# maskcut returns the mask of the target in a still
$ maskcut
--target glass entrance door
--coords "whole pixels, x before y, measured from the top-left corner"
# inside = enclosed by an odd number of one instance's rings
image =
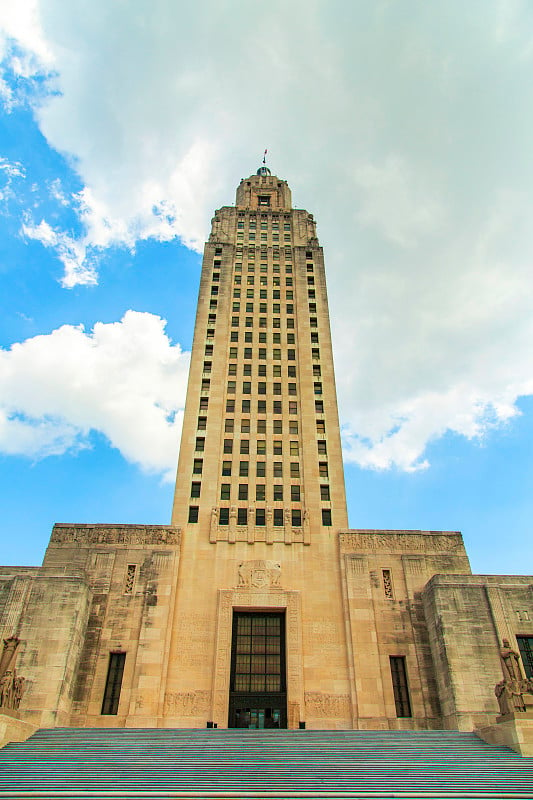
[[[285,627],[285,618],[283,613],[261,613],[234,612],[230,688],[229,727],[264,728],[286,728]]]

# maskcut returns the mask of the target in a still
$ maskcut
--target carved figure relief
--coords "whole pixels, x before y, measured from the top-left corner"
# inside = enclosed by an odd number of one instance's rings
[[[16,657],[16,652],[20,643],[18,637],[12,636],[3,640],[3,651],[0,657],[0,707],[7,709],[18,709],[25,689],[25,678],[17,675],[14,665]]]
[[[333,718],[338,717],[346,717],[350,715],[350,700],[349,695],[335,695],[317,692],[305,692],[305,700],[306,712],[316,716]]]
[[[81,525],[72,526],[55,525],[53,531],[51,539],[51,543],[76,543],[89,545],[94,544],[107,544],[111,545],[124,544],[142,545],[155,544],[163,544],[176,545],[180,543],[180,531],[176,528],[149,525],[141,526],[130,525],[118,526],[103,526]]]
[[[384,550],[402,552],[410,552],[453,551],[462,545],[458,534],[407,533],[376,531],[368,531],[357,533],[342,533],[339,538],[342,550],[346,552],[353,551]]]
[[[186,716],[193,716],[207,713],[209,709],[210,695],[210,691],[197,691],[195,692],[186,692],[182,693],[174,692],[167,692],[165,699],[165,713]]]
[[[238,565],[238,588],[244,588],[261,589],[267,587],[280,587],[281,569],[281,563],[268,560],[251,560],[242,562]]]
[[[533,705],[533,680],[524,678],[519,654],[512,649],[508,640],[504,638],[500,650],[500,657],[504,679],[495,686],[495,692],[502,715],[519,712],[524,712]]]

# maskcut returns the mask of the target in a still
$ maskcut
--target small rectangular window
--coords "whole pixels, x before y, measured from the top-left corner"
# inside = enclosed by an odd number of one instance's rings
[[[124,669],[126,653],[110,653],[109,662],[101,713],[103,715],[117,715],[120,697]]]
[[[248,484],[239,484],[238,495],[238,499],[241,500],[247,500],[248,498]]]
[[[194,459],[193,466],[193,474],[202,474],[203,466],[203,459]]]
[[[251,382],[245,381],[244,381],[242,385],[242,390],[243,394],[250,394],[251,392]]]
[[[235,400],[233,399],[228,399],[226,402],[226,412],[229,413],[234,413],[235,409]]]
[[[282,462],[274,462],[273,465],[273,476],[276,477],[283,477],[283,466]]]
[[[274,484],[273,489],[273,500],[276,501],[282,501],[283,499],[283,485]]]
[[[231,331],[230,336],[230,341],[233,342],[238,342],[238,335],[239,337],[238,331]]]
[[[294,365],[288,365],[287,370],[287,376],[291,378],[295,378],[296,376],[296,366]]]
[[[281,384],[280,382],[277,382],[273,383],[273,394],[276,395],[281,395],[282,391]]]
[[[227,393],[230,394],[235,394],[236,390],[236,382],[234,381],[228,381],[227,386]]]
[[[249,452],[249,440],[247,439],[242,439],[240,443],[240,453],[243,454],[248,454]]]
[[[233,451],[233,440],[231,439],[224,439],[223,446],[223,452],[227,454],[231,454]]]
[[[234,419],[232,418],[227,418],[229,419],[225,419],[225,429],[224,427],[225,432],[233,432],[234,430]]]
[[[222,464],[222,476],[231,476],[232,468],[232,462],[230,461],[223,461]]]
[[[301,525],[301,510],[297,509],[293,509],[291,513],[291,519],[293,528],[294,527],[300,527]]]
[[[298,485],[291,485],[291,501],[294,502],[299,502],[300,500],[300,486]]]
[[[204,392],[208,392],[210,389],[210,380],[208,379],[202,379],[201,387],[201,391]]]
[[[325,526],[331,526],[332,524],[331,510],[329,509],[322,509],[322,525]]]
[[[255,516],[255,522],[256,526],[264,526],[265,524],[265,509],[256,509]]]
[[[284,524],[284,514],[283,509],[274,509],[273,516],[273,522],[274,526],[278,527],[282,527]]]
[[[289,414],[297,414],[298,412],[298,406],[297,401],[289,401]]]
[[[231,484],[223,483],[225,484],[221,484],[221,488],[220,497],[221,500],[230,500],[230,498]]]
[[[249,473],[249,462],[247,461],[242,461],[240,462],[239,471],[239,476],[243,477],[247,477]]]
[[[282,442],[281,440],[275,440],[273,443],[273,451],[274,455],[282,455],[283,451],[283,447]]]
[[[330,489],[329,485],[321,485],[320,488],[320,494],[321,500],[326,501],[330,501]]]
[[[298,425],[298,421],[289,421],[289,434],[292,435],[298,435],[299,428]]]
[[[327,455],[327,448],[326,441],[324,440],[318,440],[317,443],[318,454],[321,455]]]
[[[323,401],[321,400],[316,400],[315,403],[315,412],[319,414],[323,414],[324,412],[324,408]]]
[[[219,525],[229,525],[229,508],[220,508],[219,511]]]
[[[297,462],[291,462],[290,465],[290,474],[291,478],[298,477],[300,477],[300,472],[299,463]]]
[[[241,410],[243,414],[248,413],[250,413],[250,401],[251,400],[247,399],[246,400],[242,400],[241,405]]]
[[[256,487],[256,501],[264,501],[265,499],[265,485],[263,484],[257,484]]]
[[[297,393],[297,387],[295,383],[289,383],[288,386],[288,394],[291,395],[296,395]]]
[[[282,414],[282,401],[276,401],[273,401],[273,414]]]
[[[259,477],[265,477],[266,473],[266,462],[264,461],[258,461],[256,464],[256,476]]]
[[[274,420],[273,423],[273,430],[274,434],[282,435],[283,431],[283,427],[282,420]]]
[[[199,418],[198,416],[197,426],[198,430],[206,430],[207,419],[208,418],[204,416],[200,416]]]
[[[328,468],[328,463],[326,462],[320,462],[319,465],[319,473],[320,477],[325,477],[325,478],[329,477]]]
[[[258,400],[257,407],[257,412],[260,414],[266,414],[266,400]]]
[[[257,443],[257,455],[265,455],[266,453],[266,440],[258,440]]]
[[[317,395],[321,395],[322,393],[322,383],[320,382],[315,382],[314,385],[314,394]]]
[[[266,382],[258,382],[258,394],[266,395]]]
[[[205,397],[201,397],[199,407],[200,411],[206,411],[208,408],[209,398]]]
[[[199,507],[197,506],[190,506],[189,509],[188,522],[191,523],[198,523]]]
[[[287,352],[287,359],[290,360],[295,360],[295,350],[293,349],[288,349]]]
[[[191,484],[191,488],[190,497],[193,498],[199,498],[200,496],[201,486],[201,482],[195,481],[194,480]]]
[[[240,525],[247,525],[248,517],[248,509],[246,508],[238,508],[237,513],[237,524]]]
[[[299,442],[297,441],[290,441],[290,455],[293,456],[298,456],[299,454]]]

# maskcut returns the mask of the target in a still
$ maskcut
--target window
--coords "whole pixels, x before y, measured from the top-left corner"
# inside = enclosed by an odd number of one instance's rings
[[[289,395],[296,395],[297,391],[297,388],[295,383],[289,383],[288,386],[288,391]]]
[[[264,526],[265,524],[265,509],[256,509],[255,514],[255,522],[256,526]]]
[[[390,661],[391,673],[396,709],[397,717],[412,717],[406,671],[405,656],[390,656]]]
[[[220,499],[223,500],[229,500],[230,498],[230,494],[231,484],[223,483],[225,484],[221,484],[221,488]]]
[[[318,440],[317,442],[318,454],[321,455],[327,455],[327,448],[326,441],[324,440]]]
[[[290,465],[290,474],[291,478],[298,477],[300,477],[300,472],[299,463],[297,462],[291,462]]]
[[[239,471],[239,476],[243,477],[247,477],[249,473],[249,462],[247,461],[242,461],[240,462]]]
[[[320,462],[319,465],[319,473],[320,477],[324,477],[325,478],[329,477],[328,469],[328,465],[327,462]]]
[[[199,507],[197,506],[189,506],[189,510],[188,521],[190,523],[198,523]]]
[[[245,381],[244,381],[242,385],[242,390],[243,394],[250,394],[251,392],[251,382]]]
[[[244,364],[243,369],[243,375],[246,376],[251,376],[252,372],[252,365],[250,364]]]
[[[216,299],[212,299],[211,301],[210,299],[210,304],[209,306],[210,310],[216,310],[217,308],[217,301]]]
[[[314,385],[314,394],[317,395],[321,395],[322,393],[322,383],[320,382],[315,382]]]
[[[205,448],[205,438],[203,437],[196,437],[195,451],[199,452],[203,452]]]
[[[201,388],[201,392],[205,392],[209,391],[210,387],[210,380],[208,379],[202,379]]]
[[[247,439],[242,439],[240,443],[240,453],[243,454],[248,454],[249,452],[249,440]]]
[[[273,522],[274,526],[279,527],[284,527],[284,514],[283,509],[274,509],[273,516]]]
[[[260,299],[266,299],[267,297],[267,290],[265,289],[260,289]]]
[[[280,440],[275,440],[273,443],[273,451],[274,455],[282,455],[283,451],[282,441]]]
[[[259,327],[262,328],[266,328],[267,326],[267,321],[266,317],[260,317],[259,320]]]
[[[223,461],[222,464],[222,476],[231,476],[232,468],[232,462],[230,461]]]
[[[274,420],[273,423],[273,430],[274,434],[276,434],[281,435],[283,431],[282,428],[282,420]]]
[[[330,501],[330,489],[329,485],[321,485],[320,488],[320,496],[322,501]]]
[[[246,303],[246,313],[253,313],[254,308],[253,303]]]
[[[208,317],[208,324],[210,325],[214,325],[216,322],[216,314],[209,314]],[[213,330],[213,334],[214,336],[214,332]]]
[[[228,375],[232,376],[236,376],[237,372],[237,364],[231,363],[228,366]]]
[[[237,513],[237,524],[240,525],[247,525],[248,517],[248,512],[247,508],[238,508]]]
[[[220,508],[219,511],[219,525],[229,525],[229,508]]]
[[[272,371],[273,377],[281,377],[281,364],[275,364],[273,365],[273,369]]]
[[[229,413],[234,413],[235,409],[235,400],[233,399],[228,399],[226,402],[226,412]]]
[[[309,302],[309,312],[312,314],[316,313],[317,309],[316,303],[315,302],[311,302],[310,304]]]
[[[233,302],[232,307],[232,311],[235,312],[239,312],[240,310],[240,303],[238,302]]]
[[[263,196],[258,196],[258,205],[261,206],[270,206],[270,196],[266,195],[267,196],[261,195]]]
[[[331,510],[329,509],[322,509],[322,525],[325,526],[332,526]]]
[[[318,333],[314,332],[311,332],[311,343],[315,343],[318,344],[319,342]]]
[[[281,383],[279,382],[274,382],[273,385],[273,394],[276,395],[281,395],[282,392],[281,387]]]
[[[256,487],[256,501],[265,501],[265,485],[263,484],[257,484]]]
[[[293,304],[287,304],[286,309],[286,313],[292,315],[294,312],[294,308]]]
[[[387,599],[393,599],[392,578],[390,569],[383,569],[382,572],[383,586],[384,594]]]
[[[320,419],[316,419],[316,429],[318,434],[325,434],[325,421]]]
[[[250,431],[250,418],[246,418],[241,420],[241,433],[249,433]]]
[[[199,498],[200,496],[201,486],[201,482],[193,481],[191,484],[191,490],[190,494],[191,498]]]
[[[252,359],[252,348],[246,348],[245,346],[244,351],[244,358],[247,359]]]
[[[318,348],[312,348],[312,358],[318,360],[320,357],[320,352]]]
[[[287,344],[295,344],[295,334],[293,333],[287,333]]]
[[[324,412],[323,400],[315,400],[315,412],[319,414],[323,414]]]
[[[193,466],[193,474],[197,474],[201,475],[202,474],[203,466],[203,459],[194,459]]]
[[[266,412],[266,400],[258,400],[257,407],[257,412],[261,414],[265,414]]]
[[[200,416],[199,418],[198,416],[197,426],[198,430],[206,430],[207,419],[208,418],[204,416]]]
[[[213,345],[208,344],[208,345],[205,346],[205,356],[212,356],[213,354]]]
[[[280,318],[273,318],[272,323],[273,328],[280,328],[281,326]]]
[[[300,486],[298,485],[291,485],[291,501],[294,502],[299,502],[300,500]]]
[[[248,498],[248,484],[239,484],[238,495],[238,499],[241,500],[247,500]]]
[[[232,359],[237,359],[238,353],[238,348],[236,347],[230,347],[229,354],[229,358]]]
[[[273,413],[276,414],[282,414],[282,401],[273,401]]]
[[[249,298],[253,298],[254,296],[254,290],[252,289],[247,289],[246,293],[246,297]],[[253,312],[253,307],[252,310]]]
[[[246,399],[245,401],[243,398],[241,405],[241,410],[243,414],[246,413],[250,413],[250,400]]]
[[[231,326],[234,327],[238,327],[239,325],[239,317],[235,316],[233,316],[231,322]]]
[[[267,312],[267,303],[260,303],[259,310],[260,313],[266,314]]]
[[[258,440],[257,443],[257,451],[256,451],[258,455],[265,455],[266,453],[266,440]]]
[[[320,365],[313,365],[313,376],[318,377],[322,376],[321,375],[321,369]]]
[[[266,382],[258,382],[258,394],[262,394],[265,395],[266,393]]]
[[[281,349],[277,348],[273,349],[273,359],[276,360],[280,360],[281,358]]]
[[[239,337],[238,331],[231,331],[230,336],[230,341],[233,342],[238,342],[238,335]]]
[[[282,501],[283,499],[283,485],[274,485],[273,488],[273,500],[276,501]]]
[[[301,510],[297,509],[293,509],[291,513],[291,518],[292,526],[295,527],[300,527],[301,525]]]
[[[280,333],[277,333],[275,332],[274,331],[272,340],[274,344],[278,344],[281,343],[281,337]]]
[[[101,712],[102,715],[116,715],[118,710],[126,653],[110,653],[108,669],[104,694]]]
[[[283,468],[282,470],[283,465],[282,462],[274,462],[273,465],[273,476],[276,477],[282,477],[283,475]]]
[[[209,409],[208,408],[209,399],[206,397],[201,397],[200,400],[199,408],[201,411]]]
[[[253,327],[253,318],[251,317],[246,317],[245,320],[245,327],[249,328]]]
[[[247,330],[244,334],[244,341],[247,343],[251,343],[253,340],[253,336],[252,332],[248,331]]]
[[[233,432],[234,430],[234,420],[233,418],[229,419],[225,419],[225,429],[224,427],[225,432]]]
[[[265,360],[266,358],[266,348],[259,348],[258,353],[258,358],[261,360]]]
[[[289,424],[289,433],[292,435],[298,435],[298,421],[290,421]]]
[[[231,454],[233,451],[233,440],[231,439],[224,439],[223,446],[223,452],[227,454]]]
[[[292,301],[293,297],[293,291],[291,290],[287,290],[286,293],[286,298],[287,300],[291,299]]]
[[[266,462],[262,461],[258,461],[256,464],[256,476],[259,477],[265,477],[266,473]]]
[[[273,303],[272,310],[274,314],[279,314],[280,312],[280,304],[278,303]],[[266,308],[265,306],[265,310],[266,312]]]
[[[236,390],[236,382],[234,381],[228,381],[227,386],[227,393],[230,394],[235,394]]]
[[[297,414],[298,412],[298,405],[296,401],[289,401],[289,414]]]
[[[531,679],[533,678],[533,636],[517,636],[516,638],[523,665],[526,678]]]
[[[299,454],[299,442],[297,441],[290,441],[290,455],[293,456],[298,456]]]
[[[296,366],[294,365],[288,365],[287,369],[287,373],[288,377],[293,378],[297,377],[296,376]]]
[[[295,360],[295,350],[293,349],[288,349],[287,352],[287,359],[290,360]]]

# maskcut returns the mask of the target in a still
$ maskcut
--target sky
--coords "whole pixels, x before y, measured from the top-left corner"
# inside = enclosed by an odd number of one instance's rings
[[[533,447],[533,6],[525,0],[449,0],[441,5],[418,0],[317,0],[259,3],[206,0],[186,5],[165,0],[139,1],[21,0],[0,7],[0,564],[40,564],[54,522],[169,523],[203,246],[215,207],[233,204],[239,180],[255,172],[267,147],[269,168],[291,185],[294,205],[314,213],[326,262],[350,523],[351,527],[462,531],[474,572],[533,574]]]

